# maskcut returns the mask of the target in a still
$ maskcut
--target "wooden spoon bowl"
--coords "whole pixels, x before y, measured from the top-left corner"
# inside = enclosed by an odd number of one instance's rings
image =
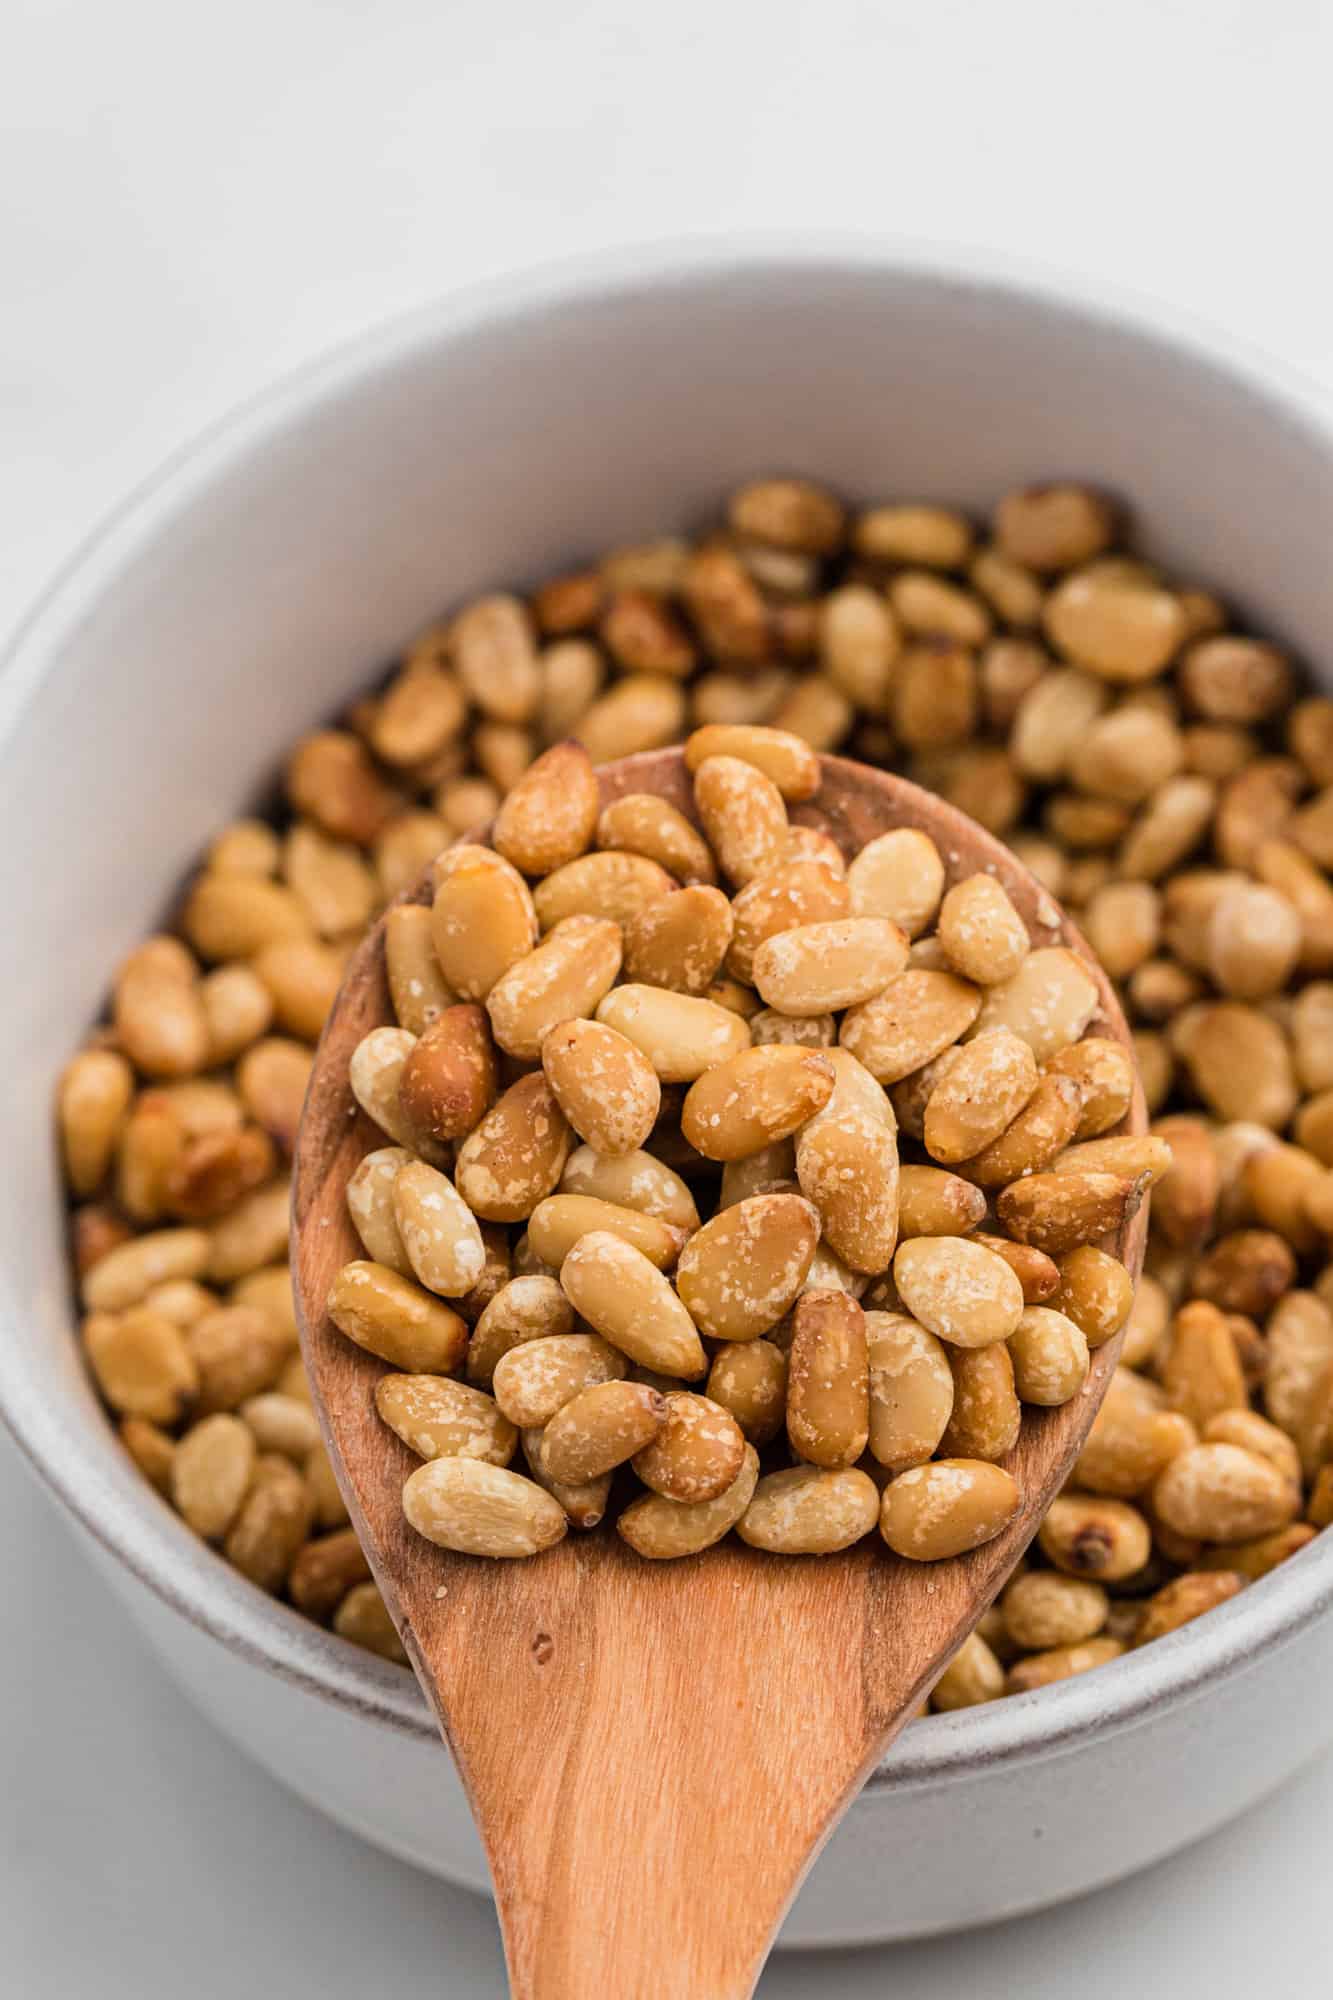
[[[836,1557],[772,1557],[730,1539],[701,1555],[663,1564],[640,1560],[607,1525],[524,1562],[491,1561],[450,1554],[419,1537],[403,1519],[401,1488],[418,1461],[375,1415],[373,1390],[386,1365],[341,1337],[324,1306],[338,1268],[362,1253],[344,1202],[349,1175],[383,1136],[359,1111],[347,1080],[351,1051],[370,1029],[392,1021],[380,923],[354,954],[319,1048],[296,1151],[292,1253],[303,1349],[332,1462],[372,1569],[463,1778],[491,1865],[514,1996],[532,2000],[741,2000],[751,1994],[775,1930],[810,1863],[855,1791],[1003,1584],[1077,1456],[1117,1359],[1118,1338],[1094,1352],[1087,1391],[1059,1409],[1025,1409],[1020,1440],[1006,1462],[1024,1495],[1019,1515],[998,1539],[960,1558],[920,1566],[891,1556],[877,1535]],[[1080,936],[1039,883],[997,840],[929,792],[848,760],[824,757],[822,789],[792,819],[829,832],[848,856],[890,827],[919,826],[937,842],[950,882],[986,869],[1004,885],[1037,945],[1065,944],[1083,956],[1097,982],[1101,1006],[1088,1031],[1130,1042],[1114,992]],[[698,823],[681,751],[673,749],[628,758],[598,771],[603,804],[630,792],[654,791]],[[1142,1209],[1110,1246],[1137,1278],[1147,1224]],[[1146,1129],[1138,1091],[1124,1130]],[[409,898],[429,902],[428,879]]]

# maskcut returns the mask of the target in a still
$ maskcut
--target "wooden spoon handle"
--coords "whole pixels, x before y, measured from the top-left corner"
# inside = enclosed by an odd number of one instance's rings
[[[753,1590],[721,1587],[705,1556],[644,1571],[635,1558],[603,1566],[601,1590],[555,1584],[539,1609],[518,1617],[502,1576],[492,1603],[471,1603],[465,1619],[411,1635],[425,1650],[449,1707],[448,1733],[487,1842],[515,2000],[749,2000],[771,1939],[814,1854],[881,1747],[881,1733],[912,1693],[868,1603],[875,1597],[815,1563],[771,1558],[762,1618]],[[682,1647],[692,1597],[708,1597],[708,1619]],[[493,1703],[502,1689],[508,1727],[495,1728]]]

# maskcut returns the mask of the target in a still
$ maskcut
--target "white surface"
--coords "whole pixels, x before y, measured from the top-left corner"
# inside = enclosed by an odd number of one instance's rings
[[[702,5],[463,8],[338,0],[236,0],[227,10],[175,9],[148,0],[11,0],[0,86],[0,627],[10,625],[49,571],[121,492],[220,410],[325,345],[447,286],[539,257],[642,234],[830,221],[1018,248],[1182,300],[1333,381],[1333,310],[1318,197],[1330,167],[1325,98],[1333,31],[1323,0],[1124,0],[1113,14],[1081,5],[837,4]],[[503,1993],[493,1926],[486,1907],[376,1856],[287,1798],[196,1724],[6,1451],[0,1481],[9,1563],[0,1622],[0,1963],[32,1999],[235,1995],[248,1979],[291,2000],[429,1985],[446,2000]],[[1238,1827],[1149,1877],[1051,1917],[953,1942],[852,1958],[785,1961],[768,1974],[764,1994],[951,1994],[984,1977],[1033,1997],[1120,1992],[1296,1993],[1333,1944],[1328,1899],[1310,1892],[1328,1858],[1333,1768],[1326,1764]]]

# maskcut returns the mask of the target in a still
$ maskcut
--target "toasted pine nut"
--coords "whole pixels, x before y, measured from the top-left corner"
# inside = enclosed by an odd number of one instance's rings
[[[764,1046],[779,1043],[831,1050],[836,1046],[837,1024],[832,1014],[818,1014],[810,1016],[785,1016],[772,1009],[764,1008],[749,1017],[754,1046]]]
[[[584,744],[595,765],[674,742],[682,735],[686,712],[685,695],[676,680],[659,674],[628,674],[597,699],[579,718],[572,733]]]
[[[1001,1134],[970,1159],[959,1163],[960,1171],[983,1188],[1000,1187],[1047,1168],[1059,1157],[1076,1131],[1081,1101],[1077,1084],[1066,1076],[1042,1071],[1026,1103]],[[979,1037],[975,1047],[987,1038]]]
[[[925,1106],[924,1140],[931,1157],[948,1164],[970,1158],[995,1142],[1028,1103],[1038,1083],[1037,1063],[1027,1042],[1006,1029],[997,1029],[966,1044],[936,1084]]]
[[[621,963],[621,936],[619,924],[604,917],[575,914],[558,922],[538,946],[509,967],[492,986],[486,1003],[496,1041],[510,1054],[529,1061],[539,1057],[543,1038],[558,1021],[589,1015],[614,984]]]
[[[666,1421],[655,1436],[634,1457],[634,1471],[647,1487],[671,1501],[690,1504],[716,1499],[730,1488],[742,1470],[747,1442],[732,1415],[708,1396],[675,1391],[665,1397]]]
[[[199,981],[198,994],[208,1031],[208,1062],[213,1065],[231,1061],[263,1035],[273,1019],[273,1003],[268,990],[249,966],[235,963],[218,967]]]
[[[1225,1311],[1242,1312],[1260,1318],[1289,1290],[1296,1276],[1296,1261],[1284,1238],[1269,1230],[1244,1229],[1234,1231],[1217,1241],[1196,1264],[1193,1288],[1198,1295],[1217,1304]]]
[[[694,772],[695,802],[723,874],[739,888],[779,867],[784,857],[788,839],[787,809],[777,785],[753,764],[734,756],[706,756]]]
[[[686,769],[696,774],[707,760],[718,757],[738,760],[755,768],[771,781],[785,800],[798,801],[813,797],[820,785],[820,771],[817,757],[803,739],[786,731],[750,724],[712,724],[695,730],[685,742]]]
[[[276,1595],[283,1587],[296,1554],[308,1536],[312,1519],[312,1505],[302,1474],[281,1456],[266,1454],[257,1459],[252,1483],[223,1546],[228,1561],[259,1588]]]
[[[331,837],[367,845],[375,838],[391,811],[391,796],[361,742],[347,732],[326,730],[305,737],[295,748],[287,767],[287,792],[294,809],[314,820]]]
[[[787,1429],[793,1449],[806,1461],[825,1468],[852,1466],[862,1456],[868,1437],[868,1365],[864,1315],[856,1302],[841,1291],[804,1292],[795,1308],[789,1366]]]
[[[544,878],[534,891],[534,904],[542,930],[548,932],[565,920],[577,916],[609,920],[624,926],[637,913],[678,889],[674,877],[647,856],[611,850],[583,854]]]
[[[681,679],[691,676],[699,660],[689,632],[660,597],[646,590],[623,589],[613,592],[600,621],[600,638],[619,666],[630,671],[655,673]]]
[[[461,732],[466,713],[466,701],[457,681],[433,660],[409,660],[382,695],[368,735],[376,754],[387,764],[410,768],[428,762]]]
[[[989,875],[978,874],[954,885],[945,896],[939,912],[938,935],[951,969],[977,984],[988,986],[1012,979],[1029,953],[1028,932],[1002,885]]]
[[[713,885],[716,880],[716,867],[706,842],[681,812],[653,793],[627,794],[605,806],[596,826],[596,845],[603,850],[629,851],[651,858],[685,885]]]
[[[447,846],[451,836],[449,826],[439,814],[426,810],[405,811],[386,826],[374,845],[374,861],[381,899],[390,901],[416,886],[439,852]]]
[[[205,1418],[189,1430],[177,1446],[173,1457],[171,1494],[174,1504],[195,1533],[207,1540],[219,1540],[228,1532],[241,1508],[255,1465],[256,1445],[252,1432],[240,1418],[219,1412]]]
[[[1082,1245],[1065,1254],[1060,1260],[1058,1287],[1047,1300],[1051,1307],[1067,1316],[1081,1329],[1089,1347],[1095,1349],[1118,1332],[1130,1314],[1134,1299],[1134,1288],[1127,1271],[1117,1259],[1093,1245]],[[1163,1329],[1159,1325],[1153,1337],[1154,1344]]]
[[[1052,1302],[1060,1284],[1060,1270],[1053,1260],[1032,1246],[1016,1243],[1008,1238],[978,1231],[973,1240],[1002,1258],[1019,1279],[1026,1305],[1045,1304]],[[1123,1274],[1128,1287],[1128,1274]]]
[[[612,1474],[606,1473],[594,1480],[577,1484],[562,1483],[553,1479],[546,1470],[543,1455],[545,1427],[530,1427],[522,1432],[523,1449],[532,1478],[555,1498],[564,1511],[571,1525],[583,1529],[595,1528],[604,1516],[610,1492]]]
[[[510,1471],[472,1458],[446,1457],[427,1462],[411,1474],[403,1489],[404,1512],[412,1528],[438,1545],[467,1554],[512,1558],[533,1556],[560,1540],[567,1530],[566,1516],[556,1500],[536,1484]]]
[[[643,1150],[621,1156],[599,1155],[585,1144],[572,1153],[561,1176],[562,1191],[588,1195],[653,1216],[690,1234],[700,1226],[697,1208],[687,1185],[663,1162]]]
[[[467,1351],[467,1379],[474,1384],[488,1387],[499,1359],[513,1347],[537,1339],[568,1335],[573,1327],[572,1309],[554,1277],[533,1274],[517,1276],[502,1284],[482,1310],[476,1322]]]
[[[84,1304],[92,1313],[117,1313],[140,1303],[154,1287],[174,1279],[201,1277],[209,1262],[210,1241],[206,1232],[191,1227],[150,1232],[117,1244],[85,1272],[81,1287]]]
[[[356,1587],[369,1582],[369,1566],[353,1529],[344,1529],[308,1542],[296,1557],[289,1574],[288,1585],[294,1605],[308,1616],[322,1621],[330,1619]]]
[[[1061,652],[1082,667],[1115,684],[1135,685],[1162,673],[1185,636],[1185,617],[1177,598],[1158,587],[1116,576],[1083,572],[1060,582],[1047,600],[1043,620],[1048,635]]]
[[[1249,1398],[1243,1371],[1228,1321],[1215,1305],[1195,1298],[1180,1310],[1172,1324],[1170,1345],[1161,1372],[1163,1385],[1173,1403],[1201,1432],[1222,1410],[1247,1410]]]
[[[1302,1452],[1286,1433],[1247,1407],[1227,1409],[1212,1417],[1203,1428],[1203,1441],[1207,1443],[1231,1443],[1265,1459],[1299,1491],[1303,1474]],[[1318,1451],[1304,1457],[1312,1478],[1318,1467]]]
[[[932,1707],[939,1712],[951,1712],[997,1699],[1005,1693],[1005,1672],[991,1647],[979,1632],[970,1633],[941,1675],[932,1692]]]
[[[1145,1136],[1124,1134],[1078,1143],[1064,1150],[1051,1165],[1055,1174],[1111,1173],[1133,1178],[1144,1176],[1154,1185],[1165,1175],[1171,1164],[1172,1150],[1166,1138],[1156,1135]]]
[[[94,1308],[82,1326],[84,1349],[101,1393],[116,1412],[162,1425],[175,1425],[195,1397],[199,1384],[198,1370],[179,1328],[164,1315],[141,1305],[120,1313]],[[139,1238],[126,1248],[136,1247],[147,1239]]]
[[[1020,1646],[1041,1650],[1077,1645],[1095,1637],[1104,1627],[1110,1606],[1106,1592],[1099,1584],[1047,1571],[1037,1571],[1016,1577],[1003,1594],[1002,1604],[1006,1628]]]
[[[903,970],[907,959],[907,934],[887,918],[851,917],[797,927],[767,938],[754,952],[753,981],[766,1003],[784,1014],[807,1015],[840,1010],[874,998]]]
[[[202,1315],[185,1329],[185,1338],[200,1375],[196,1405],[199,1414],[234,1410],[251,1397],[273,1387],[291,1350],[289,1331],[253,1305],[231,1304]]]
[[[790,1309],[807,1277],[819,1237],[818,1218],[810,1203],[793,1193],[756,1194],[722,1210],[690,1238],[681,1253],[676,1279],[679,1294],[699,1332],[710,1338],[745,1342],[768,1330]]]
[[[600,808],[598,789],[589,754],[581,744],[570,742],[555,745],[530,765],[503,803],[495,821],[493,836],[495,849],[525,875],[547,875],[584,854],[592,843]]]
[[[788,856],[780,865],[743,888],[732,904],[733,935],[727,956],[727,967],[732,976],[748,983],[752,978],[756,953],[768,939],[802,925],[835,920],[848,914],[850,902],[849,884],[817,860]]]
[[[993,518],[996,541],[1007,557],[1041,573],[1071,569],[1099,555],[1112,541],[1116,522],[1111,508],[1102,497],[1086,487],[1055,485],[1013,490],[1000,503]]]
[[[1010,1693],[1029,1692],[1107,1664],[1120,1657],[1125,1651],[1123,1641],[1107,1636],[1088,1640],[1078,1645],[1062,1647],[1032,1655],[1016,1663],[1009,1671],[1007,1685]]]
[[[1018,1441],[1022,1414],[1015,1383],[1014,1364],[1007,1344],[995,1343],[983,1348],[971,1349],[947,1348],[946,1353],[954,1384],[954,1396],[950,1417],[939,1446],[946,1457],[996,1462],[1006,1457]]]
[[[520,873],[499,855],[482,847],[460,846],[441,857],[448,867],[436,887],[431,919],[432,935],[441,971],[448,986],[466,1000],[482,1001],[505,972],[531,952],[537,943],[538,925],[532,897]]]
[[[111,1164],[133,1096],[133,1074],[124,1057],[109,1049],[86,1049],[72,1059],[63,1072],[59,1087],[58,1108],[66,1173],[74,1194],[90,1196],[100,1186]]]
[[[320,1439],[318,1420],[308,1401],[275,1389],[260,1393],[241,1404],[239,1414],[252,1433],[261,1451],[282,1454],[301,1466]]]
[[[985,1196],[968,1181],[939,1168],[909,1164],[900,1167],[898,1229],[899,1237],[967,1235],[981,1223],[986,1213]]]
[[[236,1071],[236,1087],[248,1114],[288,1153],[293,1149],[313,1060],[311,1050],[292,1040],[274,1035],[252,1044],[241,1058]]]
[[[206,858],[207,869],[222,873],[230,872],[270,876],[277,873],[281,852],[278,835],[266,822],[255,819],[239,819],[223,828],[210,844]]]
[[[685,1233],[650,1215],[584,1195],[564,1192],[551,1195],[537,1205],[529,1219],[528,1240],[535,1254],[552,1269],[559,1269],[575,1242],[593,1230],[607,1231],[633,1246],[661,1270],[675,1262],[686,1239]]]
[[[1096,1172],[1039,1173],[1013,1183],[1001,1193],[997,1205],[1000,1220],[1011,1235],[1056,1257],[1119,1229],[1137,1210],[1148,1188],[1148,1178]]]
[[[938,1339],[906,1314],[876,1311],[865,1313],[869,1374],[868,1448],[875,1461],[895,1474],[929,1459],[940,1444],[954,1407],[954,1380],[945,1349]]]
[[[747,1445],[739,1474],[731,1486],[715,1499],[693,1503],[677,1503],[650,1492],[630,1503],[617,1519],[617,1532],[640,1555],[649,1559],[670,1559],[699,1553],[722,1539],[743,1517],[755,1492],[759,1463],[754,1447]]]
[[[831,592],[820,607],[818,622],[819,653],[826,675],[833,686],[857,707],[881,713],[887,705],[894,669],[901,650],[901,637],[894,613],[883,593],[861,584],[849,583]]]
[[[749,1342],[724,1346],[714,1357],[707,1383],[707,1397],[731,1413],[748,1443],[758,1446],[770,1442],[784,1428],[788,1358],[769,1341],[761,1338]]]
[[[918,1561],[933,1561],[968,1552],[999,1535],[1016,1514],[1021,1498],[1012,1476],[996,1465],[963,1459],[941,1459],[907,1469],[892,1480],[883,1495],[880,1518],[881,1535],[895,1554]]]
[[[463,1138],[472,1131],[496,1099],[497,1063],[486,1010],[473,1002],[447,1006],[409,1048],[398,1081],[398,1109],[415,1144],[444,1142]]]
[[[855,914],[880,916],[896,922],[911,938],[919,935],[935,915],[943,891],[944,867],[932,840],[918,829],[900,828],[870,840],[848,865],[847,881]]]
[[[629,980],[694,995],[706,994],[721,970],[733,936],[732,907],[721,891],[709,885],[696,885],[650,903],[627,920],[624,926],[625,974]]]
[[[840,1032],[840,1041],[883,1085],[905,1077],[952,1046],[977,1017],[982,1001],[977,989],[944,971],[908,969],[891,982],[879,996],[847,1011]]]
[[[369,921],[377,900],[376,880],[360,853],[352,844],[334,840],[309,823],[299,822],[290,830],[284,845],[284,873],[290,887],[319,937],[335,937],[358,931]],[[281,942],[280,936],[266,942]]]
[[[1097,988],[1091,974],[1074,953],[1063,947],[1048,947],[1032,951],[1014,976],[985,990],[972,1032],[978,1035],[1005,1026],[1028,1042],[1038,1062],[1043,1063],[1080,1038],[1098,1006]]]
[[[685,1307],[661,1273],[638,1250],[606,1231],[593,1231],[574,1244],[561,1268],[560,1281],[576,1312],[634,1362],[689,1381],[705,1374],[707,1363],[697,1332]]]
[[[1291,1521],[1299,1510],[1299,1492],[1272,1464],[1237,1445],[1215,1442],[1197,1445],[1174,1458],[1157,1479],[1152,1496],[1154,1511],[1166,1525],[1181,1535],[1214,1542],[1238,1541],[1270,1533]]]
[[[829,1554],[851,1546],[874,1527],[879,1509],[879,1494],[871,1478],[856,1468],[827,1469],[810,1464],[772,1473],[759,1480],[739,1527],[741,1538],[751,1546],[779,1554]]]
[[[929,1330],[948,1342],[965,1347],[980,1347],[1010,1338],[1024,1310],[1022,1288],[1014,1272],[1001,1258],[967,1238],[921,1236],[900,1245],[893,1262],[894,1280],[906,1310]]]
[[[640,1049],[613,1028],[583,1018],[558,1022],[542,1039],[540,1059],[555,1096],[573,1129],[601,1155],[625,1155],[641,1146],[652,1130],[660,1108],[661,1092],[658,1076]]]
[[[475,1215],[494,1222],[523,1221],[558,1184],[571,1144],[570,1131],[544,1073],[536,1072],[522,1077],[501,1096],[459,1148],[455,1173],[456,1188]]]
[[[415,1151],[420,1142],[402,1107],[399,1094],[404,1067],[416,1044],[416,1039],[403,1029],[381,1027],[372,1030],[360,1041],[352,1054],[349,1067],[349,1080],[354,1096],[364,1112],[394,1142]]]
[[[393,1212],[401,1241],[415,1277],[432,1292],[456,1299],[466,1294],[481,1276],[486,1254],[475,1216],[447,1177],[423,1161],[413,1159],[401,1166],[394,1179],[392,1191]]]
[[[790,479],[765,479],[740,488],[731,497],[727,516],[736,533],[776,547],[818,555],[833,553],[841,544],[845,533],[845,513],[838,500],[809,481]]]
[[[526,611],[516,598],[498,595],[476,600],[454,619],[449,633],[450,649],[462,683],[470,699],[489,716],[508,723],[524,722],[534,713],[540,697],[541,685],[534,640]]]
[[[341,1332],[361,1346],[404,1371],[449,1374],[464,1357],[468,1334],[466,1322],[454,1311],[422,1287],[383,1266],[368,1262],[351,1262],[340,1271],[329,1294],[328,1313]]]
[[[689,1083],[750,1046],[749,1028],[739,1015],[704,998],[674,993],[641,984],[627,984],[612,991],[597,1005],[596,1018],[620,1032],[647,1056],[661,1082]]]
[[[555,1482],[570,1485],[587,1484],[650,1446],[663,1430],[668,1416],[668,1401],[657,1389],[641,1384],[620,1379],[583,1388],[555,1413],[545,1427],[542,1446],[543,1471]]]
[[[1132,1095],[1133,1073],[1130,1057],[1121,1044],[1101,1037],[1087,1037],[1060,1050],[1047,1060],[1049,1071],[1073,1078],[1083,1095],[1075,1139],[1082,1140],[1098,1137],[1120,1122],[1128,1111]]]
[[[501,1354],[494,1364],[493,1393],[498,1407],[510,1421],[524,1429],[547,1425],[564,1405],[586,1388],[624,1379],[627,1364],[618,1351],[596,1335],[566,1333],[558,1335],[524,1339]]]
[[[1151,1534],[1142,1514],[1125,1502],[1074,1494],[1055,1499],[1039,1530],[1040,1546],[1057,1569],[1071,1575],[1090,1578],[1107,1583],[1122,1581],[1142,1571],[1151,1554]]]
[[[706,1159],[737,1160],[793,1133],[827,1103],[833,1091],[835,1072],[827,1053],[791,1046],[773,1045],[748,1049],[715,1066],[691,1085],[681,1112],[681,1128],[686,1138]]]
[[[1088,1372],[1089,1359],[1087,1342],[1077,1323],[1058,1310],[1040,1306],[1027,1307],[1009,1344],[1019,1396],[1026,1403],[1052,1407],[1069,1401],[1081,1389]]]
[[[898,1156],[891,1110],[879,1086],[846,1050],[830,1050],[826,1059],[832,1064],[837,1081],[833,1096],[802,1128],[796,1150],[796,1171],[803,1191],[818,1209],[828,1247],[856,1270],[872,1274],[887,1269],[898,1236]]]

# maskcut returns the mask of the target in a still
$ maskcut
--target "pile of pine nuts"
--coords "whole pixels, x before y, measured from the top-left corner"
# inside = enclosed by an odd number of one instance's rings
[[[1307,693],[1279,648],[1237,633],[1216,596],[1119,553],[1124,519],[1101,495],[1069,485],[1014,492],[999,502],[984,534],[944,507],[890,504],[850,514],[818,488],[784,479],[744,488],[716,533],[615,551],[520,598],[490,597],[421,636],[384,684],[290,754],[280,808],[221,830],[171,930],[133,952],[116,978],[109,1017],[63,1074],[58,1102],[88,1361],[129,1451],[150,1481],[247,1576],[358,1642],[401,1659],[320,1447],[297,1355],[286,1264],[287,1162],[312,1052],[347,951],[371,919],[447,845],[489,817],[543,749],[575,735],[596,762],[677,741],[702,725],[769,724],[924,782],[1000,836],[1078,918],[1123,995],[1155,1124],[1173,1157],[1154,1191],[1148,1266],[1130,1315],[1122,1366],[1070,1488],[1051,1508],[1033,1555],[936,1689],[936,1707],[961,1707],[1089,1669],[1194,1618],[1299,1550],[1333,1514],[1333,701]],[[641,852],[642,832],[625,812],[612,851]],[[489,1223],[486,1289],[505,1281]]]
[[[875,1529],[898,1555],[931,1561],[980,1546],[1010,1524],[1022,1495],[1002,1461],[1018,1441],[1022,1402],[1054,1408],[1084,1388],[1090,1350],[1123,1326],[1133,1295],[1128,1272],[1094,1242],[1125,1224],[1171,1157],[1161,1139],[1105,1136],[1129,1110],[1134,1064],[1122,1043],[1084,1035],[1100,1004],[1090,970],[1063,945],[1032,948],[1027,927],[997,878],[979,871],[946,886],[946,861],[921,829],[885,831],[847,859],[825,832],[789,823],[788,806],[820,790],[821,762],[800,736],[763,726],[709,724],[690,734],[684,752],[701,832],[674,804],[644,791],[601,807],[595,767],[580,742],[561,742],[534,760],[501,804],[490,846],[458,843],[435,861],[433,904],[403,903],[389,912],[384,949],[398,1026],[371,1029],[350,1056],[355,1099],[391,1145],[369,1151],[349,1184],[348,1203],[366,1255],[338,1273],[327,1310],[344,1335],[391,1365],[376,1390],[380,1416],[424,1462],[403,1487],[407,1521],[438,1545],[475,1556],[530,1557],[604,1516],[616,1467],[629,1466],[644,1490],[616,1519],[621,1538],[651,1560],[697,1554],[729,1534],[776,1554],[834,1554]],[[530,1477],[511,1469],[521,1436]]]

